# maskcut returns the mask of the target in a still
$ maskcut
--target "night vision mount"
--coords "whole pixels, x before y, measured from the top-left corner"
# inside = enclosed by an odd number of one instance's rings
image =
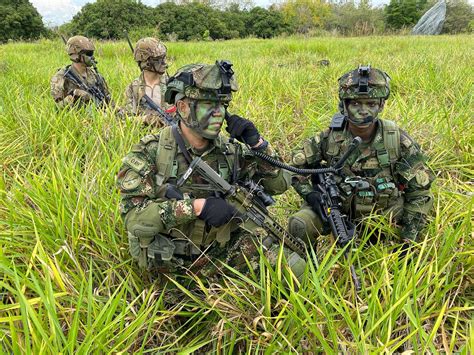
[[[359,77],[359,83],[358,92],[361,93],[368,93],[369,89],[369,77],[371,69],[370,63],[368,66],[359,65],[358,71]]]
[[[219,68],[221,72],[222,86],[220,90],[219,91],[220,94],[227,95],[231,93],[231,85],[230,80],[234,74],[234,72],[232,68],[233,64],[230,61],[226,60],[219,60],[221,61],[216,61],[216,64]]]

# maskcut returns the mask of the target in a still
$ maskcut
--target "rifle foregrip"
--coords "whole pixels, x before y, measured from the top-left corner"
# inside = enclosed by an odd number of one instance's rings
[[[338,209],[332,208],[330,212],[329,217],[333,231],[334,236],[337,238],[337,243],[340,245],[345,246],[352,238],[348,231],[344,218],[341,213]]]

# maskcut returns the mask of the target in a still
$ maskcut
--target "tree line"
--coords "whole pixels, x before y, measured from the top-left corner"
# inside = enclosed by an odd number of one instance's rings
[[[220,40],[250,37],[270,38],[281,35],[301,34],[310,36],[330,34],[345,35],[365,35],[395,33],[414,26],[423,13],[434,4],[437,0],[390,0],[389,4],[383,7],[373,7],[369,0],[283,0],[266,8],[249,6],[248,0],[219,1],[213,0],[182,0],[166,1],[154,7],[148,6],[137,0],[98,0],[83,6],[70,22],[54,30],[68,34],[82,34],[86,36],[101,39],[123,39],[123,31],[128,30],[134,38],[147,35],[154,36],[170,41],[177,40]],[[0,0],[0,43],[8,40],[29,39],[51,36],[53,31],[45,28],[40,15],[28,0]],[[447,0],[447,16],[443,30],[444,33],[455,33],[470,32],[474,31],[474,11],[468,0]]]

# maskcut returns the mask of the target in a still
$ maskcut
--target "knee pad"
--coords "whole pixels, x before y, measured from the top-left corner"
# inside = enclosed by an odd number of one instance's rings
[[[306,266],[306,261],[299,255],[295,252],[291,252],[288,256],[287,258],[287,262],[289,267],[298,280],[299,281],[301,282],[303,278],[304,273]]]
[[[313,245],[316,241],[317,237],[322,234],[322,223],[317,214],[308,208],[304,208],[289,218],[289,222],[288,227],[290,234],[303,240],[309,245]]]

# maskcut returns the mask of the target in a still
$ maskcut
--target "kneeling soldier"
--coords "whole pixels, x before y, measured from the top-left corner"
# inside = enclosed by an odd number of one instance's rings
[[[182,67],[169,81],[165,96],[167,103],[176,105],[178,125],[164,127],[159,134],[144,137],[123,160],[123,164],[118,175],[118,185],[121,192],[121,211],[128,232],[130,251],[141,267],[156,270],[160,273],[184,274],[188,269],[193,273],[208,276],[222,272],[219,266],[222,261],[240,270],[247,269],[246,258],[257,270],[259,254],[256,245],[262,245],[268,260],[275,265],[280,246],[262,231],[248,231],[240,223],[239,212],[220,195],[216,193],[212,185],[195,172],[187,178],[183,178],[192,160],[199,157],[215,170],[221,177],[232,184],[245,179],[261,183],[268,194],[278,194],[284,192],[289,186],[288,176],[283,172],[254,157],[250,150],[258,150],[274,155],[270,146],[260,135],[254,124],[248,120],[235,115],[228,115],[225,110],[238,86],[230,66],[225,67],[219,61],[216,65],[194,64]],[[302,276],[306,262],[295,253],[283,248],[288,264],[298,278]],[[245,145],[230,141],[220,133],[225,118],[227,122],[227,131]]]
[[[343,200],[342,211],[351,218],[356,219],[375,213],[380,213],[387,216],[400,227],[400,237],[406,241],[416,241],[427,220],[427,215],[432,207],[433,197],[429,189],[435,177],[425,163],[425,157],[418,144],[392,121],[378,118],[390,93],[389,76],[383,71],[374,68],[362,67],[347,73],[339,79],[339,92],[341,115],[335,115],[329,129],[305,141],[300,149],[294,152],[292,162],[294,166],[311,168],[323,165],[332,165],[344,155],[354,137],[358,136],[362,138],[362,143],[355,152],[350,155],[336,179],[339,192]],[[321,195],[316,187],[316,183],[305,177],[298,176],[293,179],[293,186],[306,202],[300,211],[289,218],[289,230],[291,234],[307,240],[311,244],[315,242],[318,235],[329,233],[329,228],[323,224],[324,214],[321,210]]]
[[[51,80],[51,93],[55,101],[59,107],[63,107],[67,105],[76,104],[84,105],[92,102],[99,106],[112,103],[108,88],[104,79],[97,71],[94,55],[95,47],[91,40],[83,36],[73,36],[66,42],[66,50],[73,64],[58,70]]]

